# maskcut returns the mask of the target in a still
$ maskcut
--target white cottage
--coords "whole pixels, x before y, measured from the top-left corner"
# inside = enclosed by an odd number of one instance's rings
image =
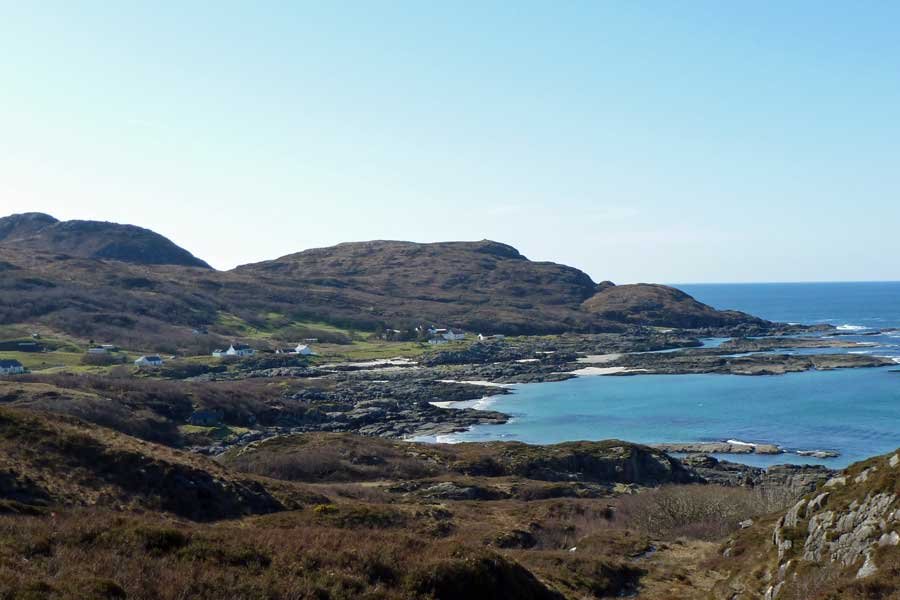
[[[156,355],[151,355],[147,356],[142,356],[133,362],[138,368],[154,368],[163,366],[164,362],[160,356]]]
[[[251,356],[255,354],[255,350],[248,345],[238,343],[236,344],[232,343],[227,350],[217,350],[213,352],[213,357],[240,357]]]

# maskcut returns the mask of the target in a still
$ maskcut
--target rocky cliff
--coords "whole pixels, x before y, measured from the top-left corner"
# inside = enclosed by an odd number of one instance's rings
[[[717,597],[730,600],[814,600],[820,598],[896,598],[900,589],[900,452],[856,464],[821,484],[816,490],[805,495],[783,513],[755,525],[733,539],[723,548],[724,564],[733,569],[732,575],[718,590]]]

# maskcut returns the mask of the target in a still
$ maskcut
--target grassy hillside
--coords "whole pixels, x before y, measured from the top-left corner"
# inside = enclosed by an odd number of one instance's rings
[[[264,441],[217,463],[65,417],[5,408],[0,411],[0,594],[4,598],[98,599],[248,599],[347,598],[468,600],[474,598],[691,598],[709,589],[721,575],[698,567],[717,537],[736,528],[736,519],[757,515],[766,508],[754,491],[697,485],[663,487],[635,494],[641,487],[615,485],[638,474],[627,470],[636,455],[671,465],[665,457],[622,442],[535,447],[518,445],[439,447],[327,434]],[[552,473],[584,468],[586,456],[623,467],[588,472],[594,486],[572,495],[572,471],[556,482]],[[495,486],[497,494],[471,494],[468,489]],[[269,471],[281,480],[236,471]],[[730,510],[723,511],[713,498],[725,498]],[[530,494],[511,495],[512,490],[533,490]],[[287,459],[273,469],[279,454]]]
[[[279,510],[283,507],[261,484],[250,479],[236,477],[206,459],[139,440],[71,418],[3,408],[0,413],[0,494],[7,509],[12,511],[67,505],[143,508],[204,521]]]

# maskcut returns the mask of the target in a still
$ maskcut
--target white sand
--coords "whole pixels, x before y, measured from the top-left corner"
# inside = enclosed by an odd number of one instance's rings
[[[441,383],[456,384],[465,384],[482,386],[487,387],[494,387],[501,388],[510,387],[510,384],[505,384],[492,382],[488,381],[478,380],[437,380]]]
[[[615,367],[595,367],[591,366],[576,370],[570,373],[577,376],[597,376],[610,375],[627,372],[632,373],[641,372],[645,372],[647,369],[630,369],[626,367],[619,366]]]
[[[591,355],[584,357],[579,357],[577,360],[578,363],[587,364],[599,364],[611,362],[621,357],[622,355],[618,353],[610,353],[612,354],[595,355]]]

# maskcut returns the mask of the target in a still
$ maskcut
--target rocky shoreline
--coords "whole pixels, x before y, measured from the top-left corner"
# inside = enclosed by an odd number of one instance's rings
[[[431,354],[418,361],[406,359],[286,366],[250,363],[245,370],[205,374],[198,379],[284,378],[304,382],[303,389],[284,396],[264,427],[257,425],[251,432],[199,450],[214,455],[229,447],[268,437],[310,431],[340,432],[399,439],[430,438],[467,430],[474,425],[506,423],[508,415],[478,408],[478,400],[509,392],[506,385],[558,381],[590,373],[606,375],[713,373],[749,375],[771,375],[815,369],[878,367],[894,363],[888,359],[866,354],[830,353],[826,351],[869,346],[837,337],[808,337],[810,328],[784,327],[769,337],[733,337],[726,334],[748,332],[715,330],[683,331],[638,331],[632,334],[569,335],[519,338],[487,342]],[[724,443],[665,443],[655,446],[669,452],[684,454],[779,454],[785,451],[776,446]],[[816,458],[834,457],[829,450],[804,450],[797,453]],[[792,354],[777,352],[784,349],[822,349],[824,354]],[[704,346],[703,338],[723,338],[717,346]],[[465,401],[465,408],[451,408]],[[824,333],[827,329],[819,327],[815,332]]]

